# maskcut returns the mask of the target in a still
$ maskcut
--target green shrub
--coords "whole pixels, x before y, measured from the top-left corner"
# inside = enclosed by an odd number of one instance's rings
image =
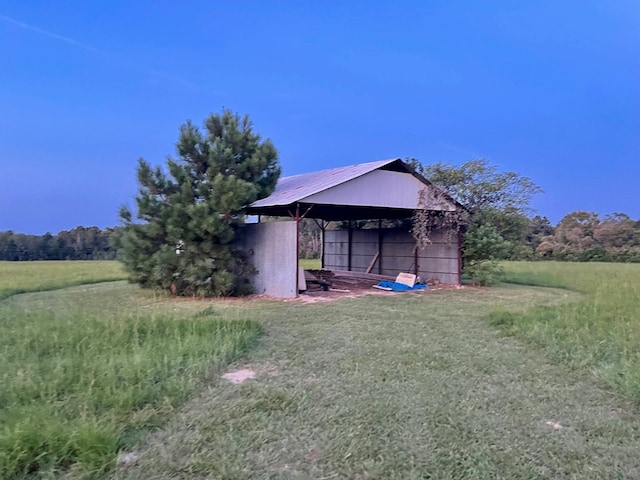
[[[497,260],[473,260],[468,262],[465,268],[465,272],[470,276],[473,285],[486,286],[494,285],[500,278],[502,271],[500,264]]]
[[[498,261],[505,258],[509,253],[511,249],[511,244],[502,237],[494,226],[487,224],[471,227],[465,236],[463,244],[465,265],[464,270],[470,276],[472,281],[475,285],[488,286],[496,283],[502,270]]]

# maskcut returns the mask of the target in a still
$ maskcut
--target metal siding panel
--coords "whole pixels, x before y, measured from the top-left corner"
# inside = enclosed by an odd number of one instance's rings
[[[419,208],[419,194],[421,190],[429,187],[411,174],[384,170],[374,170],[365,174],[347,181],[304,198],[304,203],[376,207],[411,209]],[[454,205],[448,204],[451,210],[455,209]]]
[[[363,229],[359,230],[353,230],[353,242],[376,242],[377,244],[378,238],[377,229]]]
[[[458,277],[457,273],[453,274],[448,273],[426,272],[420,271],[419,274],[423,282],[427,282],[431,280],[436,280],[441,283],[445,284],[449,284],[453,285],[458,284]]]
[[[325,244],[325,251],[334,253],[347,255],[348,253],[348,243],[346,242],[331,242]]]
[[[457,244],[446,245],[444,244],[432,244],[427,247],[418,250],[418,254],[419,258],[453,258],[457,259],[458,253],[458,249]]]
[[[378,249],[378,243],[354,243],[352,248],[352,256],[366,256],[370,258],[377,253]]]
[[[457,237],[453,235],[454,243],[434,243],[420,250],[418,255],[419,275],[425,280],[432,278],[437,278],[443,283],[457,284],[458,280],[458,252]],[[383,269],[374,268],[376,273],[394,276],[401,272],[413,271],[415,259],[414,251],[415,241],[409,231],[396,229],[382,229],[383,236],[382,254],[380,260]],[[353,243],[352,271],[365,271],[378,248],[378,229],[354,231],[354,238],[362,241]],[[327,258],[326,269],[347,269],[347,260],[345,243],[334,242],[326,245],[326,253]],[[340,239],[347,237],[347,232],[339,230],[327,231],[327,238]],[[340,246],[344,247],[345,255],[337,255]],[[440,233],[439,239],[451,238]]]
[[[296,277],[297,265],[296,240],[297,231],[295,222],[288,221],[286,222],[272,222],[256,224],[248,224],[243,227],[245,233],[242,237],[241,244],[246,250],[250,261],[256,269],[255,274],[250,277],[255,293],[269,295],[277,297],[290,298],[296,297],[297,293]]]
[[[308,173],[294,176],[284,177],[279,180],[274,191],[270,196],[252,203],[252,207],[260,207],[280,205],[287,205],[292,203],[299,202],[309,196],[325,190],[392,163],[400,159],[390,159],[379,161],[371,162]]]
[[[421,263],[420,268],[421,271],[451,274],[457,274],[457,259],[431,259],[429,262]]]
[[[325,230],[325,237],[327,242],[342,242],[347,241],[348,237],[348,230]]]

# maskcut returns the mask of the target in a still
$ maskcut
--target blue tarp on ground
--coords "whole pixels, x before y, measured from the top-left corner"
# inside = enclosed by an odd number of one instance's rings
[[[378,283],[378,286],[385,288],[389,288],[393,291],[407,291],[416,290],[427,289],[427,285],[421,284],[417,284],[413,287],[408,287],[410,286],[392,281],[388,281],[384,280]]]

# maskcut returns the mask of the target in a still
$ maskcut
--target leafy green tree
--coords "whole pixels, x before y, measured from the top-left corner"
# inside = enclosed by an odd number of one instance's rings
[[[132,280],[142,286],[168,290],[179,295],[213,296],[246,293],[249,287],[244,280],[251,267],[235,243],[239,229],[244,222],[244,208],[255,200],[267,196],[273,191],[280,173],[277,151],[270,140],[263,140],[253,130],[253,125],[248,116],[240,117],[226,109],[220,114],[214,114],[205,120],[203,131],[188,121],[181,127],[177,147],[178,159],[168,158],[166,174],[161,167],[153,167],[143,159],[139,159],[137,176],[140,187],[136,200],[138,222],[134,222],[132,211],[126,207],[121,207],[120,216],[125,230],[118,239],[121,258]]]
[[[462,204],[466,206],[473,216],[482,216],[489,209],[522,214],[530,214],[530,203],[532,196],[543,191],[531,179],[513,172],[501,172],[496,166],[492,165],[485,159],[476,159],[467,162],[458,167],[440,162],[427,165],[424,170],[425,177],[443,189]]]
[[[548,218],[537,215],[529,219],[529,225],[526,237],[526,243],[531,252],[536,252],[538,246],[542,243],[544,238],[553,234],[555,230]]]
[[[506,248],[500,250],[503,259],[510,259],[514,260],[519,259],[532,258],[534,251],[527,243],[526,239],[530,232],[530,219],[525,215],[509,208],[502,210],[492,208],[488,208],[484,213],[482,220],[482,224],[492,226],[496,232],[508,243]]]
[[[463,242],[463,250],[466,258],[465,271],[470,276],[473,283],[479,285],[490,285],[495,282],[497,276],[501,271],[499,260],[505,258],[513,245],[502,237],[494,225],[486,224],[481,225],[472,225],[466,233]]]
[[[600,223],[599,215],[594,212],[576,211],[568,214],[559,222],[553,234],[543,238],[536,250],[538,256],[563,260],[587,260],[594,255],[598,257],[602,255],[602,251],[594,237],[594,232]]]
[[[553,233],[544,237],[536,250],[537,255],[544,258],[551,258],[559,260],[580,261],[607,261],[636,262],[640,261],[640,233],[634,220],[624,213],[616,213],[606,216],[601,220],[596,212],[575,211],[564,216]]]
[[[527,215],[530,211],[531,198],[542,191],[531,179],[513,172],[502,172],[495,166],[484,159],[475,159],[458,166],[438,162],[424,166],[421,171],[425,177],[467,208],[467,215],[461,219],[466,229],[463,245],[463,258],[464,268],[478,283],[489,284],[495,280],[499,272],[497,260],[523,256],[523,250],[528,229]],[[478,271],[482,273],[481,282]]]
[[[425,166],[417,159],[413,157],[405,157],[402,161],[406,164],[411,168],[417,173],[423,176],[425,176]]]
[[[0,232],[0,260],[10,261],[14,261],[18,260],[17,255],[18,248],[16,243],[14,231],[7,231],[5,232]]]
[[[639,238],[636,230],[634,226],[634,221],[627,215],[623,213],[614,213],[605,217],[594,229],[593,233],[594,239],[600,243],[605,248],[612,251],[637,245]]]

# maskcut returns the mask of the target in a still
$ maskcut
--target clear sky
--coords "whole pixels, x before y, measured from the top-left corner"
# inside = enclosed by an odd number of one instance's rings
[[[257,132],[272,139],[278,149],[284,175],[396,157],[416,157],[424,163],[439,161],[457,164],[482,156],[500,168],[529,176],[546,191],[534,200],[534,207],[554,223],[569,211],[625,212],[640,219],[640,4],[637,0],[417,1],[136,1],[114,0],[103,2],[12,0],[0,3],[0,230],[40,234],[81,226],[114,226],[120,204],[134,205],[136,160],[141,156],[156,164],[173,154],[179,127],[187,118],[198,122],[226,107],[252,118]]]

